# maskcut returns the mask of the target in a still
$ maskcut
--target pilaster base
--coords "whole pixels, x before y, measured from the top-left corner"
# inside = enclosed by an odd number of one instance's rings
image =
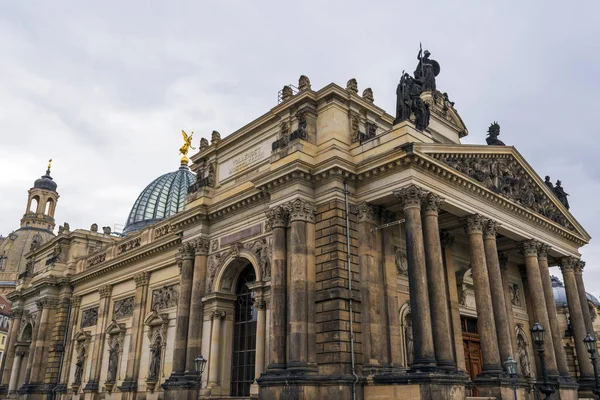
[[[138,384],[137,379],[126,378],[123,382],[121,386],[119,388],[121,392],[137,392],[138,388]]]
[[[365,385],[364,390],[365,399],[375,398],[383,400],[401,399],[432,400],[461,400],[465,398],[465,387],[469,377],[461,371],[457,370],[453,373],[429,372],[409,372],[405,374],[384,374],[373,377],[373,384]]]
[[[583,376],[579,378],[578,383],[579,386],[578,391],[579,397],[584,398],[595,398],[595,395],[593,394],[593,390],[595,387],[595,380],[593,376]]]
[[[195,400],[197,395],[197,375],[187,374],[173,374],[161,385],[164,390],[164,400]]]
[[[89,380],[83,390],[84,393],[93,392],[97,392],[99,388],[99,381]]]
[[[18,399],[29,400],[45,400],[47,397],[47,395],[52,393],[52,387],[46,384],[42,383],[28,383],[20,387],[17,391],[18,396],[17,397]]]
[[[258,400],[265,400],[296,399],[303,400],[338,399],[351,399],[354,380],[353,375],[327,375],[327,376],[286,371],[279,373],[272,371],[265,371],[257,381],[259,388]],[[362,389],[359,383],[355,388],[357,392],[357,399],[362,399]]]

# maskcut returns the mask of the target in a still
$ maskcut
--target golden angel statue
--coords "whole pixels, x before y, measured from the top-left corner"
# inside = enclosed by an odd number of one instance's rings
[[[189,136],[184,130],[181,130],[184,142],[183,146],[179,149],[179,153],[183,155],[182,160],[186,160],[187,162],[187,154],[190,148],[194,150],[196,149],[192,146],[193,130]]]

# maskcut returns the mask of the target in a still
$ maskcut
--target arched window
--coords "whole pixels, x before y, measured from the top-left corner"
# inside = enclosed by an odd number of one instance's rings
[[[37,213],[37,211],[39,203],[39,198],[38,196],[34,196],[31,200],[30,203],[29,212],[32,213]]]
[[[254,269],[250,263],[243,270],[239,276],[236,288],[237,299],[235,304],[234,319],[234,325],[231,380],[231,396],[250,396],[250,387],[254,381],[255,373],[256,329],[256,318],[257,314],[253,304],[252,294],[247,284],[256,281]]]
[[[53,211],[53,203],[54,203],[53,199],[48,199],[46,203],[44,214],[47,215],[51,215],[51,214]]]

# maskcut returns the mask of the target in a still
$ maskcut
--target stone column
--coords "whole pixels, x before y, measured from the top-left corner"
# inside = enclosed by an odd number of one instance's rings
[[[266,302],[261,298],[257,303],[257,319],[256,342],[255,365],[255,379],[258,379],[264,371],[265,359],[266,326]]]
[[[499,350],[501,361],[503,363],[511,356],[515,357],[512,346],[511,335],[504,294],[504,290],[501,273],[497,249],[496,236],[497,225],[495,221],[487,220],[484,224],[484,246],[491,296]]]
[[[102,358],[104,354],[105,330],[108,318],[110,302],[112,291],[112,285],[105,285],[99,288],[100,298],[94,343],[93,351],[91,361],[91,368],[90,377],[84,388],[84,392],[97,392],[99,389],[99,384],[102,362]]]
[[[21,348],[15,348],[12,366],[12,374],[11,372],[8,388],[8,394],[13,394],[19,388],[17,388],[19,373],[25,353]]]
[[[543,288],[545,302],[549,319],[549,330],[552,337],[557,367],[560,375],[566,377],[570,376],[567,364],[566,355],[563,344],[563,335],[559,328],[557,313],[552,287],[547,256],[550,246],[541,243],[538,249],[538,261]]]
[[[574,270],[578,264],[579,260],[573,257],[566,257],[561,259],[561,270],[563,277],[571,322],[580,374],[580,380],[593,380],[593,372],[592,367],[586,347],[583,341],[586,335],[586,329],[579,296]]]
[[[271,332],[271,346],[270,357],[268,361],[268,370],[280,370],[286,368],[286,355],[287,293],[287,271],[286,262],[287,258],[286,245],[286,228],[288,221],[288,213],[281,205],[267,211],[266,214],[272,228],[273,242],[271,274],[271,314],[270,318]]]
[[[361,324],[363,367],[365,375],[376,372],[380,368],[389,365],[388,342],[388,336],[385,331],[386,317],[382,263],[382,245],[381,234],[374,229],[377,225],[377,217],[379,213],[379,209],[366,203],[362,203],[357,206],[359,247],[358,248],[360,277],[361,305]]]
[[[522,251],[525,258],[526,271],[532,303],[535,319],[538,322],[550,333],[551,329],[544,293],[537,253],[539,242],[532,240],[522,242]],[[548,375],[558,375],[558,371],[557,366],[552,335],[545,335],[544,345]]]
[[[203,318],[203,309],[202,298],[204,297],[206,285],[207,261],[207,257],[209,249],[209,240],[204,238],[199,238],[194,241],[195,253],[194,267],[191,294],[190,308],[187,343],[186,366],[186,374],[196,375],[194,362],[195,358],[201,355],[201,351]]]
[[[580,260],[575,266],[574,269],[575,280],[576,280],[578,292],[579,297],[587,333],[588,333],[595,337],[595,333],[592,322],[591,315],[588,304],[587,294],[585,290],[585,287],[582,275],[585,266],[585,262]]]
[[[290,240],[289,247],[291,264],[289,268],[290,276],[289,275],[290,289],[288,296],[288,337],[290,345],[288,349],[288,359],[287,368],[306,370],[309,366],[309,310],[310,296],[309,291],[310,281],[308,248],[307,243],[309,239],[307,225],[315,222],[315,208],[313,204],[297,198],[286,205],[290,219]]]
[[[41,316],[39,322],[38,334],[35,343],[35,348],[32,366],[31,369],[30,382],[41,383],[43,380],[45,363],[44,360],[44,351],[48,346],[48,337],[51,330],[50,327],[52,323],[49,318],[51,310],[55,309],[58,304],[57,299],[53,298],[44,298],[37,301],[38,309],[41,309]]]
[[[172,376],[181,376],[185,374],[186,364],[187,345],[191,298],[194,267],[194,263],[195,251],[193,243],[187,242],[182,244],[179,249],[181,265],[180,288],[177,310],[177,314],[175,335],[173,353]]]
[[[219,374],[221,366],[219,362],[220,358],[221,330],[222,321],[226,315],[225,311],[219,310],[215,310],[211,316],[212,322],[211,343],[209,361],[208,367],[209,367],[208,387],[211,388],[220,386],[220,378]]]
[[[440,208],[444,200],[430,192],[425,198],[423,204],[423,233],[427,270],[428,286],[431,314],[431,322],[433,329],[433,336],[436,360],[439,367],[453,370],[456,366],[453,355],[449,311],[449,305],[440,238],[438,218]]]
[[[481,340],[481,346],[483,362],[482,373],[499,373],[503,371],[499,350],[493,308],[488,271],[485,254],[485,248],[483,238],[483,229],[486,219],[479,214],[467,216],[466,220],[465,229],[469,237],[470,247],[470,254],[477,312],[477,321],[478,329]]]
[[[70,372],[73,349],[75,345],[73,338],[76,333],[78,324],[78,319],[81,302],[81,296],[72,296],[71,301],[71,307],[70,320],[66,332],[69,338],[66,347],[59,387],[60,391],[64,391],[68,382],[70,376]]]
[[[509,286],[510,284],[508,277],[508,257],[503,253],[498,253],[498,258],[499,262],[502,281],[503,291],[505,302],[509,328],[511,344],[514,353],[518,348],[516,333],[516,326],[514,318],[511,295]],[[516,359],[515,355],[512,357]]]
[[[452,336],[454,344],[454,350],[455,360],[457,367],[466,372],[466,367],[464,351],[464,346],[462,336],[462,330],[460,316],[460,309],[456,278],[456,270],[454,260],[453,246],[454,242],[454,238],[448,231],[441,231],[441,243],[444,249],[444,261],[447,285],[446,292],[447,290],[449,301],[449,310],[451,318],[452,332]]]
[[[411,369],[416,370],[426,370],[435,367],[436,363],[431,322],[430,303],[427,282],[427,274],[422,223],[421,218],[421,203],[426,193],[416,185],[411,185],[394,193],[398,198],[403,208],[405,221],[410,301],[413,329],[414,345],[414,360]]]
[[[42,312],[44,307],[45,302],[41,300],[37,300],[36,305],[38,310],[35,323],[33,325],[31,342],[29,347],[29,351],[28,358],[26,366],[26,372],[24,382],[26,384],[31,382],[31,378],[36,375],[32,375],[32,371],[34,363],[34,358],[36,350],[36,344],[38,335],[40,331],[40,324],[42,316]]]
[[[127,362],[126,376],[120,388],[121,392],[133,392],[137,391],[137,386],[139,374],[141,356],[143,333],[143,319],[148,293],[148,288],[150,276],[150,272],[144,271],[134,276],[134,280],[136,285],[136,290],[135,294],[129,350]]]
[[[4,364],[5,366],[2,377],[2,386],[10,384],[11,375],[14,370],[18,376],[19,369],[15,370],[13,367],[16,349],[15,345],[21,328],[21,324],[23,313],[23,309],[15,307],[11,311],[11,316],[10,331],[5,349],[5,355],[6,353]]]

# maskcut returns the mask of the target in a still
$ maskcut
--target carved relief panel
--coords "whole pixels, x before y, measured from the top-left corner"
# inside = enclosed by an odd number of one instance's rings
[[[81,324],[81,328],[85,328],[87,327],[94,326],[97,324],[98,314],[98,307],[94,307],[83,311],[82,314]]]

